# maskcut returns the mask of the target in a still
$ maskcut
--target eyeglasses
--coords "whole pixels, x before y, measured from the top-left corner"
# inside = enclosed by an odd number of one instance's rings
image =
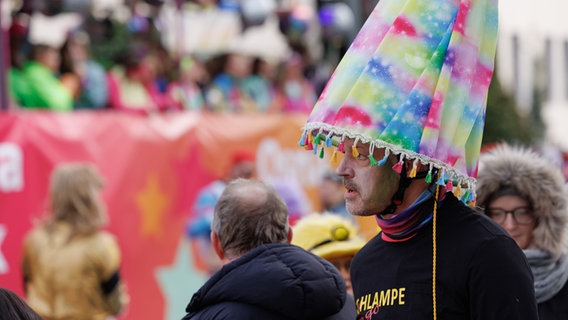
[[[520,207],[510,210],[506,210],[499,208],[486,208],[486,214],[496,222],[500,224],[504,223],[506,219],[507,214],[511,214],[515,222],[520,225],[524,225],[529,224],[535,221],[535,217],[532,211],[529,207]]]

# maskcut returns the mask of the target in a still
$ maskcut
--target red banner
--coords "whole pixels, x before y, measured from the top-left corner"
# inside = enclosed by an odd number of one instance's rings
[[[0,114],[0,286],[9,288],[23,296],[22,280],[20,268],[23,236],[45,212],[49,175],[56,164],[71,161],[88,161],[97,165],[106,181],[103,197],[107,205],[110,222],[107,229],[117,236],[123,254],[122,275],[129,289],[131,304],[122,319],[180,319],[193,293],[203,284],[207,276],[200,268],[199,258],[185,236],[184,229],[198,190],[227,169],[232,151],[237,148],[247,147],[257,151],[257,173],[259,178],[272,181],[293,179],[303,188],[310,200],[315,199],[318,178],[331,164],[298,147],[302,126],[306,120],[305,116],[261,115],[255,116],[221,115],[188,112],[157,115],[147,117],[111,112],[87,112],[61,113],[20,111]],[[318,206],[310,204],[314,210]]]

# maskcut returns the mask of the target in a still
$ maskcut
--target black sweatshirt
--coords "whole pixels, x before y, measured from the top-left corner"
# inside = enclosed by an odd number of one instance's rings
[[[524,254],[514,241],[494,222],[464,205],[449,192],[440,206],[437,216],[437,270],[436,277],[437,319],[467,320],[538,319],[533,286],[533,277]],[[351,276],[359,319],[417,320],[433,318],[432,277],[432,221],[410,240],[396,243],[382,241],[380,233],[360,250],[352,262]]]

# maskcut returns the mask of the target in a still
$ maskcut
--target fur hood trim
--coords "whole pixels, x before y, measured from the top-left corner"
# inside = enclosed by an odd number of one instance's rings
[[[484,208],[493,194],[503,188],[513,188],[525,197],[533,207],[535,213],[539,218],[537,225],[533,232],[535,247],[547,251],[556,257],[566,252],[566,242],[568,219],[567,203],[568,199],[568,189],[561,171],[553,164],[533,151],[522,147],[515,147],[503,144],[496,147],[488,153],[481,156],[477,187],[477,203]]]

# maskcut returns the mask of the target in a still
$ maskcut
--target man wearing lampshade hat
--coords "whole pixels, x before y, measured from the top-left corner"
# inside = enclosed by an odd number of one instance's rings
[[[381,0],[373,11],[331,77],[303,128],[299,144],[322,158],[328,156],[334,161],[341,159],[335,172],[344,179],[346,207],[352,215],[374,216],[381,231],[356,254],[351,265],[351,279],[359,319],[538,319],[531,271],[523,254],[514,241],[497,225],[474,210],[476,176],[483,129],[488,88],[493,74],[497,34],[497,0]]]

